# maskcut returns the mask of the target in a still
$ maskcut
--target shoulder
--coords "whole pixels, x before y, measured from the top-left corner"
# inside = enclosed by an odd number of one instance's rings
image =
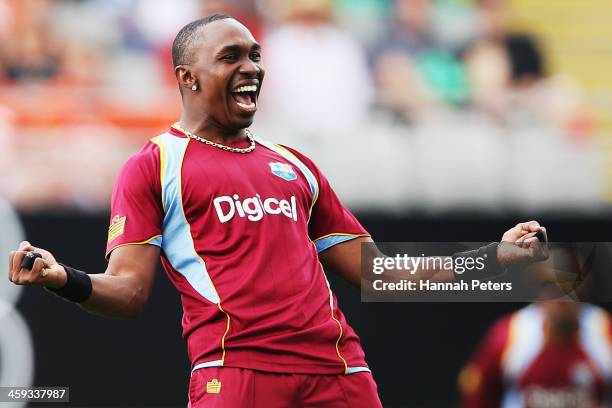
[[[505,315],[495,321],[487,330],[485,334],[481,339],[478,346],[476,355],[480,357],[487,356],[491,357],[495,356],[495,359],[500,359],[510,341],[511,342],[513,326],[515,324],[516,318],[518,312],[514,312]]]
[[[312,160],[303,153],[292,147],[285,145],[286,144],[275,143],[271,141],[258,138],[255,138],[257,143],[294,163],[297,161],[299,164],[304,165],[312,172],[318,173],[318,169]]]
[[[158,145],[151,140],[149,140],[140,150],[131,156],[127,159],[124,165],[124,169],[146,169],[152,167],[159,166],[160,157]]]
[[[160,179],[160,153],[158,145],[149,139],[138,152],[129,157],[123,165],[117,179],[117,184],[127,184],[131,185],[141,183],[152,183]]]
[[[608,311],[598,306],[590,304],[584,304],[581,308],[579,316],[580,316],[581,328],[584,331],[589,332],[600,333],[600,332],[608,334],[611,345],[612,345],[612,317]]]
[[[284,155],[286,157],[300,168],[301,171],[309,173],[320,183],[322,179],[323,174],[316,164],[307,155],[296,149],[283,144],[278,144],[276,145],[290,156]]]
[[[155,141],[156,137],[146,142],[138,152],[134,154],[129,158],[127,162],[134,163],[143,164],[153,162],[159,162],[159,145]]]
[[[306,164],[310,166],[314,166],[314,162],[306,155],[300,151],[292,147],[282,144],[278,144],[278,146],[292,154],[301,161]]]
[[[544,320],[544,312],[539,304],[530,304],[508,315],[504,318],[507,335],[512,340],[519,334],[523,335],[526,333],[535,333],[540,331]]]

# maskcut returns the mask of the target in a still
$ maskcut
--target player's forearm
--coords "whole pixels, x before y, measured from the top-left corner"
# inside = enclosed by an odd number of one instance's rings
[[[382,278],[387,282],[393,282],[408,281],[417,282],[423,280],[427,280],[435,282],[450,282],[455,280],[453,266],[452,257],[390,257],[378,252],[376,256],[366,259],[367,270],[364,274],[365,279],[371,282]]]
[[[385,269],[383,273],[378,274],[373,272],[373,259],[368,262],[368,271],[363,273],[363,277],[361,281],[361,289],[366,292],[373,293],[377,293],[375,289],[377,282],[408,284],[406,282],[414,282],[414,287],[418,288],[421,281],[440,282],[451,282],[455,280],[453,269],[444,269],[444,261],[451,257],[438,257],[418,258],[414,258],[407,258],[408,262],[423,262],[426,258],[432,265],[436,264],[435,268],[428,268],[424,266],[419,266],[412,270],[393,268]],[[381,254],[377,259],[388,259],[393,260],[393,258]],[[442,262],[441,266],[436,265],[440,262]]]
[[[159,255],[159,247],[151,245],[128,245],[116,249],[112,252],[107,269],[104,274],[90,274],[56,262],[50,269],[58,273],[51,274],[55,277],[42,282],[47,288],[63,298],[76,303],[85,310],[96,315],[112,318],[129,319],[137,317],[142,311],[149,297],[152,288]]]
[[[79,304],[83,309],[91,313],[109,318],[130,319],[137,317],[143,310],[148,298],[149,291],[139,280],[129,276],[119,276],[106,273],[104,274],[89,275],[92,283],[92,292],[90,298],[86,301]]]
[[[340,276],[358,288],[371,287],[372,283],[381,280],[388,282],[412,282],[417,283],[425,280],[433,282],[451,282],[456,280],[475,279],[497,276],[503,272],[507,264],[533,258],[528,249],[507,243],[501,245],[497,243],[491,243],[476,249],[462,252],[458,252],[450,256],[418,257],[409,257],[405,255],[390,257],[381,252],[370,237],[362,237],[335,245],[319,254],[320,259],[325,269]]]
[[[505,269],[505,265],[501,263],[498,256],[500,244],[496,243],[491,243],[475,249],[456,253],[450,256],[416,257],[409,257],[405,255],[398,255],[391,257],[384,255],[376,248],[368,252],[365,258],[365,264],[362,272],[368,281],[374,282],[380,280],[388,282],[416,283],[424,281],[437,282],[449,282],[467,279],[478,279],[497,276],[503,273]],[[514,253],[522,249],[515,250],[514,245],[509,244],[511,251],[504,249],[503,253]]]
[[[362,237],[336,245],[319,254],[319,258],[326,270],[340,276],[357,288],[370,287],[373,281],[380,279],[383,275],[374,273],[374,265],[378,262],[390,265],[389,261],[394,259],[387,256],[380,251],[370,237]],[[413,273],[393,267],[385,269],[384,273],[385,279],[391,282],[408,279],[414,281],[425,279],[440,282],[453,281],[453,268],[446,262],[432,262],[422,263],[424,258],[415,258],[407,258],[414,267]],[[438,259],[443,260],[450,257],[437,258],[431,257],[430,260]]]
[[[452,257],[447,256],[443,257],[410,257],[406,256],[396,257],[387,256],[382,252],[372,240],[369,245],[363,245],[362,252],[362,260],[364,263],[362,266],[362,274],[364,279],[369,282],[382,279],[388,282],[411,281],[416,282],[424,279],[437,282],[448,282],[454,280],[454,272],[453,268]]]
[[[61,264],[61,271],[56,279],[45,284],[47,289],[68,300],[76,303],[86,311],[96,315],[110,318],[127,319],[135,318],[141,313],[148,298],[150,288],[146,287],[142,280],[137,279],[128,271],[118,275],[108,270],[102,274],[89,274]]]
[[[135,318],[142,312],[151,292],[160,252],[159,247],[152,245],[127,245],[116,249],[111,253],[107,271],[103,274],[88,275],[91,280],[92,287],[90,295],[85,302],[80,303],[81,307],[90,312],[99,315],[112,318],[129,319]]]

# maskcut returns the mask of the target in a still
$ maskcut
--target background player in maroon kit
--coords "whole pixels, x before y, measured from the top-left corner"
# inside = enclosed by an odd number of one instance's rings
[[[309,159],[291,149],[254,138],[246,128],[252,124],[264,75],[259,45],[245,26],[229,17],[217,15],[190,23],[176,37],[173,48],[173,59],[184,107],[180,122],[145,145],[121,170],[113,195],[107,251],[109,262],[106,273],[90,275],[56,262],[51,253],[24,242],[9,258],[9,279],[17,284],[41,284],[95,314],[131,319],[141,312],[149,296],[158,258],[180,293],[183,306],[183,331],[192,368],[189,396],[191,406],[274,406],[380,407],[375,385],[357,336],[344,319],[320,265],[359,287],[361,282],[360,259],[361,243],[372,240],[352,214],[344,208],[324,177]],[[521,223],[505,233],[502,240],[532,242],[534,233],[545,230],[537,222]],[[538,260],[542,254],[530,245],[518,257],[499,251],[495,257],[502,265],[514,260]],[[27,251],[37,251],[43,255],[30,270],[19,267]],[[381,256],[375,251],[367,256]]]
[[[601,406],[605,394],[612,385],[612,320],[606,311],[595,306],[567,301],[551,301],[531,305],[499,320],[490,330],[459,377],[459,385],[462,396],[462,406],[467,408],[494,407],[554,407],[573,408]]]

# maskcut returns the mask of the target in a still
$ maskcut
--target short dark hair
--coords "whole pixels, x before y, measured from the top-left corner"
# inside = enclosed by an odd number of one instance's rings
[[[225,19],[235,19],[231,16],[219,13],[216,13],[191,22],[184,26],[178,33],[173,41],[172,50],[172,59],[174,67],[184,64],[189,64],[192,60],[193,56],[191,50],[192,45],[198,34],[200,28],[212,22]]]

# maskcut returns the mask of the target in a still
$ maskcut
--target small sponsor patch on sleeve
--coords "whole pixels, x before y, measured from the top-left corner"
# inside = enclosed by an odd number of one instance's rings
[[[115,215],[112,219],[108,232],[108,244],[120,236],[124,233],[125,224],[127,216],[120,217],[119,215]]]

